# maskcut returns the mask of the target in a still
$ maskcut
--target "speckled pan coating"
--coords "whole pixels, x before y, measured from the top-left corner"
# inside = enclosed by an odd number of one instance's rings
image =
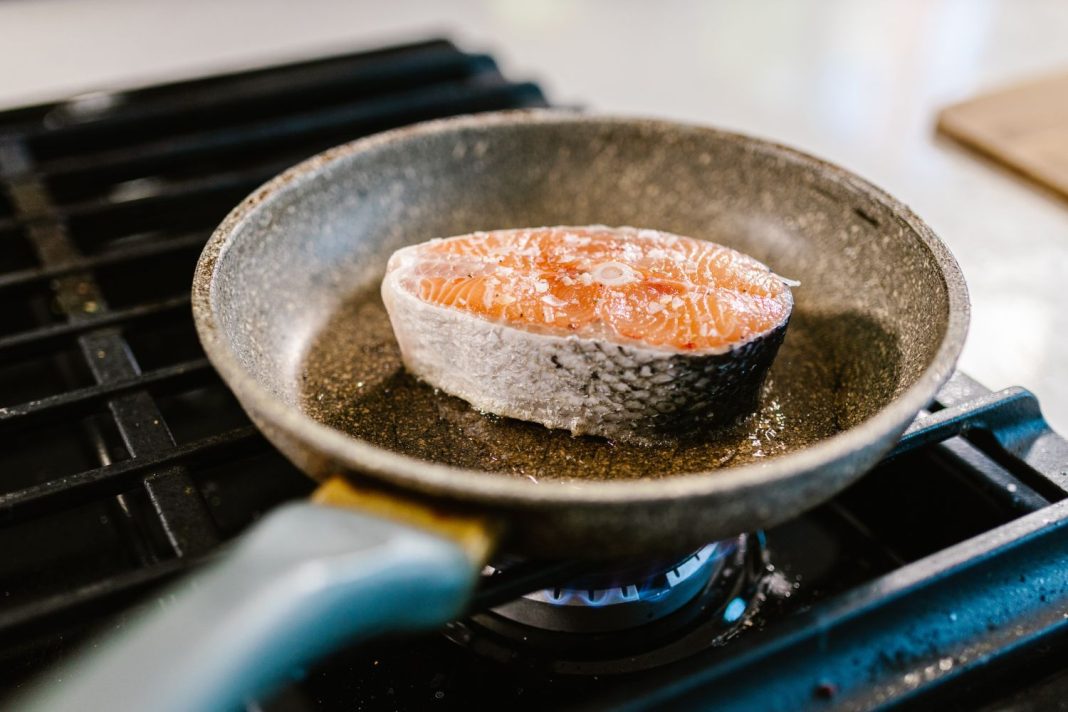
[[[255,422],[281,450],[314,478],[344,471],[360,481],[460,509],[488,513],[508,524],[510,548],[537,555],[602,557],[668,551],[777,523],[830,497],[872,466],[950,375],[966,334],[969,312],[966,288],[953,257],[927,226],[900,203],[847,171],[778,145],[712,129],[663,122],[548,112],[512,112],[448,119],[389,132],[333,149],[302,163],[255,192],[231,213],[206,246],[194,280],[192,309],[206,353]],[[351,294],[381,279],[387,257],[398,248],[438,235],[551,224],[638,225],[711,240],[733,247],[800,281],[794,313],[818,317],[859,315],[894,336],[894,369],[866,367],[872,346],[848,332],[828,349],[848,361],[836,402],[845,430],[825,440],[762,463],[647,481],[539,482],[429,462],[373,446],[323,424],[312,406],[300,406],[303,363],[312,337]]]
[[[422,380],[468,402],[484,412],[535,422],[550,428],[568,430],[577,435],[593,435],[621,440],[653,442],[666,434],[693,432],[699,429],[722,427],[754,409],[761,385],[783,339],[788,322],[733,349],[717,354],[685,353],[568,335],[535,333],[421,300],[402,285],[403,270],[394,270],[383,279],[382,294],[406,368]]]

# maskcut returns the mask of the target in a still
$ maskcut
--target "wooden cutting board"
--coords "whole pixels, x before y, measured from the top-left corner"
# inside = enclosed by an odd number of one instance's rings
[[[939,131],[1013,169],[1068,198],[1068,73],[1013,86],[950,106],[940,113],[938,120]]]

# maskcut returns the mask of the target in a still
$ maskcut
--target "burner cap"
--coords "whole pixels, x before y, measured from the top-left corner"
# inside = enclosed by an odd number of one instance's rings
[[[678,660],[725,641],[747,625],[763,600],[762,588],[767,566],[761,532],[710,544],[672,564],[619,567],[578,578],[563,586],[534,592],[508,603],[445,626],[445,637],[481,656],[509,665],[519,665],[532,674],[565,675],[611,675],[650,669]],[[486,575],[506,569],[507,563],[495,568],[487,566]]]
[[[734,545],[734,541],[710,543],[673,565],[635,567],[587,576],[558,587],[533,592],[491,610],[502,617],[540,629],[576,633],[603,632],[626,629],[651,622],[670,615],[699,595],[715,575]],[[488,567],[488,572],[493,573],[495,569]]]

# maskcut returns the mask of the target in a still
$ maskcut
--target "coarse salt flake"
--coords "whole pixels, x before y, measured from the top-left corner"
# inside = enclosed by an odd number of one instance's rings
[[[635,270],[625,263],[614,261],[606,261],[595,266],[591,273],[592,278],[598,282],[606,286],[620,286],[632,283],[640,280],[640,275]]]

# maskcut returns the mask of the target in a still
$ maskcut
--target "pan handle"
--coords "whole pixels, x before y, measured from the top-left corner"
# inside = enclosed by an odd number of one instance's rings
[[[342,644],[382,633],[437,628],[460,614],[476,582],[491,538],[477,535],[479,527],[468,527],[466,539],[451,530],[444,536],[390,518],[303,501],[274,510],[239,539],[220,560],[160,597],[160,607],[126,625],[120,634],[78,655],[61,671],[51,671],[23,704],[29,709],[56,711],[137,709],[173,712],[192,710],[233,710],[255,695],[271,689],[308,662]]]

